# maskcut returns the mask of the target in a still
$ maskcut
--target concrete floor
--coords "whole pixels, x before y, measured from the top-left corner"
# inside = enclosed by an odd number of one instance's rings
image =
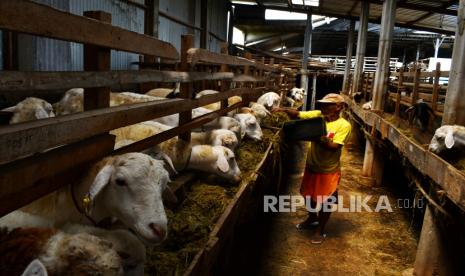
[[[358,151],[349,151],[345,148],[342,160],[342,178],[339,188],[339,195],[345,196],[344,206],[348,206],[348,195],[373,195],[368,205],[374,208],[380,195],[387,195],[393,208],[393,212],[371,213],[367,212],[355,213],[334,213],[328,223],[326,231],[327,237],[321,246],[309,243],[312,230],[297,230],[294,225],[306,219],[306,211],[303,207],[292,213],[282,213],[276,214],[267,230],[266,236],[257,271],[257,275],[406,275],[411,274],[415,256],[417,240],[408,220],[405,215],[405,211],[397,208],[397,200],[388,190],[389,183],[385,183],[383,187],[373,187],[371,180],[361,176],[363,157]],[[288,185],[289,189],[288,194],[298,194],[302,175],[291,175]]]

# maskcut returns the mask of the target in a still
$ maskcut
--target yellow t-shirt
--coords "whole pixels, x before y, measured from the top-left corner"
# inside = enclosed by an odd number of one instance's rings
[[[342,149],[342,147],[336,150],[328,149],[315,142],[311,142],[307,154],[307,165],[311,171],[318,173],[333,173],[340,170],[340,160]],[[341,117],[336,120],[331,122],[326,122],[326,126],[328,137],[333,137],[332,142],[342,145],[345,143],[351,131],[351,125],[348,121]],[[299,112],[299,119],[308,119],[318,117],[322,115],[320,110],[315,110],[311,111]]]

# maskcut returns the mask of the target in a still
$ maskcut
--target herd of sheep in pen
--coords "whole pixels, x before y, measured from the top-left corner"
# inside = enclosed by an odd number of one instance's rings
[[[168,236],[167,221],[163,200],[176,199],[168,186],[170,176],[186,169],[212,174],[226,181],[237,182],[241,181],[241,173],[235,158],[235,150],[243,138],[258,140],[262,139],[261,121],[270,114],[271,109],[280,105],[281,95],[269,91],[247,107],[240,108],[210,122],[192,133],[190,143],[174,137],[142,152],[135,152],[107,157],[92,165],[75,184],[70,184],[20,209],[0,218],[0,264],[8,264],[0,269],[9,275],[58,275],[70,274],[91,275],[143,275],[146,245],[161,243]],[[23,122],[75,113],[83,111],[84,89],[75,88],[67,91],[59,102],[52,104],[37,98],[27,98],[15,106],[3,110],[11,113],[10,124]],[[178,126],[179,114],[174,114],[114,130],[110,133],[116,136],[115,149],[125,146]],[[429,150],[439,154],[453,148],[457,149],[465,145],[465,128],[457,126],[444,126],[436,130]],[[128,92],[111,93],[110,106],[115,106],[166,99],[176,97],[176,90],[160,88],[141,94]],[[285,96],[286,104],[292,106],[295,101],[302,101],[305,93],[302,89],[294,88]],[[191,110],[194,118],[221,108],[219,103],[215,103]],[[219,92],[211,90],[205,90],[196,94],[196,98]],[[228,99],[229,106],[238,102],[242,98],[235,96]],[[107,228],[99,228],[104,223]]]
[[[174,137],[142,152],[135,152],[107,157],[94,164],[82,174],[81,179],[0,218],[0,269],[9,275],[104,275],[143,275],[146,249],[144,245],[161,243],[168,236],[167,221],[163,200],[177,200],[168,185],[171,176],[186,169],[215,175],[221,179],[238,183],[241,179],[241,172],[237,164],[234,151],[242,139],[262,140],[262,131],[260,125],[261,120],[269,115],[272,108],[280,105],[281,96],[269,91],[247,107],[237,109],[204,125],[202,129],[192,132],[190,143]],[[82,112],[84,100],[84,88],[75,88],[67,91],[59,102],[51,104],[42,99],[30,97],[12,107],[1,110],[11,113],[11,124]],[[178,125],[179,113],[117,129],[109,132],[116,136],[115,149],[122,147],[165,131]],[[143,94],[127,92],[110,94],[110,107],[176,97],[174,89],[157,88]],[[219,103],[215,103],[191,110],[194,118],[221,108]],[[303,90],[293,89],[288,98],[303,99]],[[196,94],[196,98],[219,92],[211,90],[205,90]],[[229,106],[238,102],[242,98],[235,96],[228,99]],[[107,228],[99,228],[103,223]]]

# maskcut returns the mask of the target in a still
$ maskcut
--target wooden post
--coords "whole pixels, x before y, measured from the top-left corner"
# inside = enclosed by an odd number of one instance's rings
[[[181,38],[181,56],[180,71],[188,72],[192,69],[187,61],[187,52],[189,49],[194,47],[194,35],[182,35]],[[191,82],[187,83],[181,83],[180,88],[180,98],[189,99],[193,99],[193,94],[192,83]],[[192,112],[190,109],[189,111],[181,112],[179,118],[179,124],[180,126],[189,122],[192,118]],[[178,137],[185,141],[190,142],[191,131],[187,131],[187,132]]]
[[[367,38],[368,34],[367,34],[369,14],[369,9],[370,3],[367,1],[363,1],[362,6],[360,20],[358,35],[356,57],[355,66],[351,93],[355,93],[358,92],[364,65],[365,54],[366,50]]]
[[[459,1],[458,14],[456,24],[456,28],[454,44],[449,80],[444,108],[444,113],[442,123],[444,125],[465,125],[465,70],[463,66],[465,62],[465,34],[463,26],[463,20],[465,12],[465,1]]]
[[[342,92],[345,94],[349,94],[349,83],[351,68],[352,57],[354,40],[355,26],[355,20],[351,19],[348,32],[348,41],[347,46],[346,61],[344,75]]]
[[[222,80],[221,83],[220,91],[223,92],[229,90],[230,86],[230,82],[225,80]],[[228,47],[229,47],[228,43],[223,43],[225,42],[221,43],[221,53],[224,54],[228,54]],[[224,99],[226,100],[221,101],[221,108],[223,109],[227,107],[228,107],[228,99]],[[229,70],[228,66],[223,64],[220,68],[220,72],[228,72]]]
[[[368,88],[367,84],[368,78],[368,73],[364,72],[363,74],[362,72],[362,97],[365,101],[366,97],[366,96]]]
[[[250,65],[245,65],[244,68],[244,75],[251,75]],[[243,101],[248,105],[251,100],[250,96],[248,95],[244,95],[243,97]],[[252,56],[250,52],[246,52],[245,54],[244,52],[244,58],[251,60],[252,58]],[[245,87],[246,87],[250,88],[249,84],[246,82],[244,83]]]
[[[383,2],[382,17],[381,22],[378,53],[376,69],[376,73],[374,77],[374,81],[372,85],[373,89],[372,97],[372,110],[384,111],[384,98],[387,92],[389,83],[390,62],[391,48],[394,31],[394,26],[396,15],[396,0],[385,0]]]
[[[270,87],[274,87],[276,83],[275,83],[274,79],[271,78],[271,72],[269,72],[269,76],[267,77],[266,86],[272,88]],[[273,67],[274,65],[274,58],[270,58],[269,61],[269,65]],[[280,87],[279,89],[281,89]]]
[[[107,48],[104,48],[92,45],[84,44],[84,71],[109,71],[111,68],[111,50]],[[90,88],[85,90],[84,95],[84,110],[88,110],[100,108],[109,107],[110,99],[110,87],[100,87],[98,88]],[[100,11],[84,11],[84,16],[102,21],[107,23],[111,23],[111,14]]]
[[[414,275],[458,275],[453,272],[454,266],[444,245],[444,238],[441,234],[437,224],[429,206],[428,206],[425,213],[415,260],[414,269]]]
[[[3,66],[4,70],[18,70],[17,50],[17,35],[15,32],[7,31],[3,31]]]
[[[437,62],[436,67],[433,85],[432,100],[432,109],[435,113],[437,110],[437,103],[439,95],[439,89],[440,87],[439,82],[441,74],[441,63],[439,62]]]
[[[398,83],[396,99],[395,114],[396,118],[400,119],[400,109],[401,95],[403,83],[404,75],[404,68],[401,68],[399,74],[399,79]]]
[[[208,0],[201,0],[201,24],[200,43],[200,48],[207,49],[207,45],[208,33],[209,32],[208,27]]]
[[[144,28],[144,34],[158,38],[158,28],[159,6],[159,0],[145,0],[145,5],[147,8],[145,9]],[[145,92],[156,87],[157,83],[151,82],[149,83],[143,83],[139,84],[139,89],[141,92]],[[156,60],[156,57],[151,55],[143,55],[143,62],[146,63],[155,64]],[[138,67],[143,69],[143,66]]]
[[[418,67],[415,71],[414,76],[414,84],[411,99],[411,103],[412,105],[415,104],[418,99],[418,95],[419,91],[418,90],[419,86],[420,76],[421,73],[419,68]]]

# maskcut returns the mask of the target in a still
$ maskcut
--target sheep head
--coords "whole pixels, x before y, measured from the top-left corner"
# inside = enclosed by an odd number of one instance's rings
[[[138,153],[127,153],[113,158],[105,165],[100,169],[93,182],[86,197],[90,202],[89,213],[98,215],[99,211],[105,213],[105,215],[117,218],[136,233],[141,240],[147,243],[157,243],[162,241],[166,238],[167,230],[167,219],[164,208],[162,198],[163,191],[167,188],[167,184],[169,181],[169,174],[163,167],[163,162],[152,158],[146,154]]]
[[[18,123],[22,122],[48,118],[51,117],[55,117],[52,105],[46,101],[41,99],[32,97],[29,97],[17,104],[15,107],[8,109],[14,112],[14,114],[10,120],[10,124]]]
[[[258,141],[262,139],[262,135],[263,135],[261,128],[256,118],[256,117],[251,114],[237,114],[233,117],[240,122],[241,126],[241,128],[245,130],[245,135],[250,138],[256,141]]]
[[[196,169],[197,170],[215,174],[216,175],[233,182],[239,182],[241,179],[241,172],[236,162],[234,153],[229,149],[223,146],[199,145],[192,147],[191,157],[188,168]]]

